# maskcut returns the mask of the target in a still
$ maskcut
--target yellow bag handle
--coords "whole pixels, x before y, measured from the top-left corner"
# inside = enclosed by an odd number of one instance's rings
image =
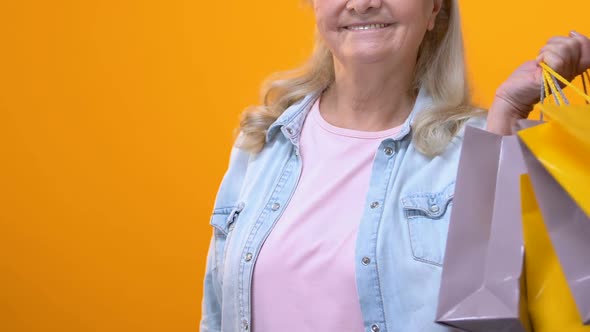
[[[561,89],[555,80],[556,79],[560,81],[567,86],[571,88],[583,98],[590,104],[590,96],[587,95],[586,78],[590,81],[590,77],[587,73],[583,73],[582,77],[584,88],[584,93],[578,88],[560,75],[546,64],[542,62],[540,65],[543,69],[543,87],[547,94],[551,90],[556,100],[560,105],[569,104],[569,103],[563,94]]]
[[[566,109],[562,107],[570,104],[565,96],[557,81],[558,80],[570,87],[586,100],[587,103],[590,104],[590,97],[568,81],[544,63],[540,63],[543,70],[543,82],[541,96],[541,116],[546,115],[550,117],[562,131],[574,137],[579,142],[590,148],[590,139],[588,135],[590,132],[590,121],[586,120],[581,121],[580,119],[590,119],[590,110],[585,109],[588,106],[571,106]],[[557,106],[545,104],[543,99],[546,92],[549,91],[552,93]]]
[[[569,102],[555,77],[551,76],[549,72],[545,70],[542,71],[543,77],[545,93],[550,92],[553,97],[554,97],[556,105],[568,105]],[[543,95],[542,98],[543,100]]]
[[[581,75],[582,77],[582,81],[584,92],[587,96],[588,94],[588,89],[587,84],[590,85],[590,75],[587,70],[587,72],[585,72]],[[586,100],[586,104],[590,104],[590,101]]]

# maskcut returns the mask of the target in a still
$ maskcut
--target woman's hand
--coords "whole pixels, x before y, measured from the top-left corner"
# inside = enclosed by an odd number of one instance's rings
[[[488,114],[488,131],[503,135],[508,135],[512,133],[512,129],[516,121],[527,118],[534,106],[540,100],[540,88],[542,84],[542,68],[537,64],[544,62],[570,81],[590,68],[590,38],[575,32],[571,32],[569,37],[552,37],[541,50],[536,60],[527,62],[520,66],[496,91],[496,96]]]

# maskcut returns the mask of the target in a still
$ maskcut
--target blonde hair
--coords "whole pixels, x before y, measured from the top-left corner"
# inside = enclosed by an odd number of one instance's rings
[[[482,113],[471,106],[471,99],[466,71],[460,18],[457,0],[443,0],[442,8],[437,17],[434,29],[426,33],[419,50],[413,86],[415,94],[421,87],[425,88],[432,99],[432,105],[418,114],[412,124],[412,141],[417,150],[426,155],[432,157],[441,154],[460,129],[466,120]],[[311,56],[303,66],[294,70],[272,74],[261,87],[262,105],[249,107],[242,113],[240,125],[235,134],[240,134],[235,146],[253,153],[259,152],[265,146],[267,130],[288,107],[311,93],[323,92],[334,80],[334,65],[332,55],[316,31],[316,42]]]

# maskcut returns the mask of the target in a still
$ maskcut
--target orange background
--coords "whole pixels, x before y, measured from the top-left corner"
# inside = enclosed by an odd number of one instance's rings
[[[267,74],[301,64],[312,47],[313,15],[296,0],[218,1],[138,1],[21,0],[4,2],[0,7],[0,281],[0,331],[196,331],[200,314],[201,286],[210,229],[208,222],[217,187],[227,165],[233,130],[243,107],[258,102],[258,85]],[[489,106],[495,87],[522,61],[535,57],[539,49],[551,35],[567,33],[571,28],[590,34],[590,1],[584,0],[554,2],[534,0],[461,1],[469,64],[475,84],[476,98],[481,105]]]

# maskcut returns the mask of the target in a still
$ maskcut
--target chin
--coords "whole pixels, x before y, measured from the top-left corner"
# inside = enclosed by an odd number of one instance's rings
[[[364,51],[358,51],[349,53],[345,57],[345,62],[349,63],[366,64],[372,64],[386,62],[391,61],[392,56],[390,52],[380,51],[362,50]]]

